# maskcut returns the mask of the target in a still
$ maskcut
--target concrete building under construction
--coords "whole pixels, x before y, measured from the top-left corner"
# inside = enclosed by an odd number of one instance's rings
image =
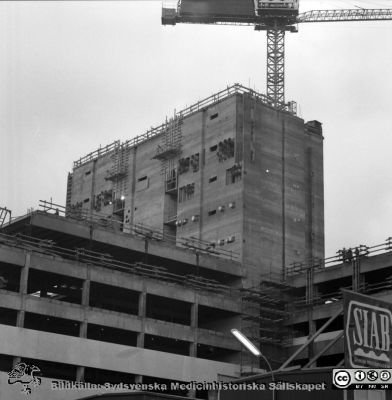
[[[68,177],[66,207],[46,202],[41,202],[41,209],[3,225],[0,235],[0,334],[0,384],[11,399],[16,388],[7,384],[7,374],[18,361],[38,365],[42,374],[42,386],[32,393],[32,399],[71,400],[103,391],[60,392],[50,390],[50,379],[88,382],[137,383],[206,381],[235,378],[267,367],[245,353],[230,333],[230,328],[239,328],[262,347],[274,369],[298,365],[305,369],[338,365],[343,360],[341,287],[387,299],[392,287],[390,272],[391,239],[379,246],[340,252],[336,257],[324,259],[322,131],[318,121],[305,123],[292,112],[273,109],[264,96],[237,84],[178,113],[159,127],[124,143],[116,142],[78,159]],[[175,392],[179,394],[207,398],[207,392]]]
[[[280,266],[299,260],[324,257],[323,172],[323,141],[321,124],[316,121],[306,123],[291,112],[277,110],[270,106],[266,97],[236,84],[177,113],[162,125],[124,143],[117,142],[91,153],[75,162],[73,171],[68,178],[67,209],[74,213],[93,214],[117,223],[120,231],[129,232],[141,225],[162,233],[163,237],[184,246],[184,241],[215,250],[242,263],[248,287],[260,282],[260,275],[279,271]]]

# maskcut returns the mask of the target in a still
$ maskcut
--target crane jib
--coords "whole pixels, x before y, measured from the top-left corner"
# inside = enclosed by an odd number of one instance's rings
[[[392,9],[342,9],[340,10],[315,10],[306,12],[298,15],[296,23],[317,22],[334,22],[367,21],[392,20]]]
[[[285,103],[285,31],[297,32],[297,25],[301,23],[328,22],[373,21],[383,21],[392,20],[392,9],[365,9],[361,8],[353,9],[315,10],[299,14],[299,0],[244,0],[240,2],[236,0],[202,0],[198,1],[192,0],[179,0],[177,5],[173,8],[162,7],[162,25],[176,25],[176,23],[192,23],[254,26],[256,30],[267,30],[267,97],[271,105],[277,109],[289,111],[289,105]]]

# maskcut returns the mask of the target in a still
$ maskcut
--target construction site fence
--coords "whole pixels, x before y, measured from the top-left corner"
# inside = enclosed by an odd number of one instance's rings
[[[192,237],[188,238],[178,238],[174,235],[170,235],[162,229],[149,226],[143,223],[127,224],[125,225],[122,220],[118,220],[109,215],[107,216],[93,213],[87,210],[75,209],[71,207],[67,207],[44,200],[40,200],[39,207],[44,212],[79,221],[90,226],[95,226],[104,229],[121,232],[125,234],[129,234],[141,237],[147,240],[163,241],[192,251],[197,254],[206,254],[232,260],[237,260],[239,256],[238,252],[227,250],[213,246],[209,243]]]
[[[311,269],[315,271],[323,270],[328,267],[349,263],[359,259],[362,259],[371,255],[376,255],[391,252],[392,250],[392,237],[388,237],[383,243],[372,246],[361,245],[350,248],[338,250],[336,255],[322,259],[314,258],[301,262],[295,262],[283,267],[281,277],[284,282],[288,276],[305,273]]]
[[[73,168],[75,169],[89,162],[112,152],[118,147],[127,148],[134,147],[150,139],[166,132],[170,126],[170,122],[174,119],[181,119],[186,117],[226,98],[235,94],[247,94],[266,105],[273,106],[273,102],[265,95],[259,93],[240,84],[237,83],[229,87],[191,105],[180,111],[174,113],[174,115],[171,120],[167,120],[162,124],[156,127],[151,128],[144,133],[128,140],[122,143],[118,140],[104,147],[101,147],[94,151],[82,157],[73,163]],[[279,104],[279,108],[288,112],[292,109],[292,102]]]
[[[196,290],[205,291],[212,291],[219,294],[237,298],[241,298],[241,292],[239,289],[224,285],[216,281],[192,274],[182,275],[171,273],[165,267],[147,264],[141,262],[129,263],[114,259],[110,254],[92,251],[84,248],[78,248],[70,249],[57,246],[54,241],[20,234],[10,235],[4,233],[0,233],[0,243],[10,246],[43,254],[76,261],[97,266],[154,279],[192,288]]]

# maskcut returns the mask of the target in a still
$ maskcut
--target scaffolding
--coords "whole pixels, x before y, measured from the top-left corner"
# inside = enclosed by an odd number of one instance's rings
[[[181,132],[182,118],[174,117],[166,121],[166,128],[161,138],[161,142],[158,146],[154,158],[164,161],[175,157],[180,154],[181,150]]]
[[[72,192],[73,175],[72,173],[68,173],[67,182],[66,202],[66,208],[69,209],[71,208]]]
[[[283,323],[290,315],[286,308],[291,300],[290,286],[272,281],[263,280],[257,288],[244,289],[242,298],[244,325],[243,329],[248,334],[250,338],[257,341],[261,344],[270,344],[282,346],[287,344],[288,340],[288,331],[285,335]]]
[[[110,156],[112,164],[106,175],[105,180],[111,181],[113,184],[112,190],[113,202],[113,213],[119,216],[119,217],[123,217],[125,202],[125,195],[127,192],[127,180],[129,165],[130,153],[130,149],[123,144],[118,143]]]
[[[295,297],[293,288],[287,284],[279,282],[279,274],[275,277],[270,274],[267,276],[262,276],[260,284],[255,287],[243,289],[241,298],[242,304],[242,316],[241,329],[245,336],[255,343],[273,364],[279,365],[284,361],[281,359],[282,349],[292,343],[292,334],[286,322],[290,319],[289,305]],[[252,365],[253,361],[248,352],[244,350],[241,356],[241,366]],[[242,375],[246,375],[246,371]]]
[[[8,223],[12,222],[11,221],[11,210],[10,210],[5,207],[0,207],[0,229],[6,222],[7,217],[8,219]]]
[[[113,182],[116,182],[125,178],[127,174],[128,170],[129,160],[129,150],[119,143],[118,143],[111,155],[112,166],[107,172],[105,180],[109,180]]]

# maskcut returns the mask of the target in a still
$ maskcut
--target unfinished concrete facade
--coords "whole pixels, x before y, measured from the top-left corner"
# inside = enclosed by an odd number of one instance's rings
[[[0,331],[2,338],[0,349],[0,380],[20,361],[39,366],[49,392],[38,398],[45,399],[80,398],[83,392],[75,393],[73,398],[59,392],[50,393],[49,378],[96,383],[129,383],[210,381],[217,380],[219,375],[236,377],[240,375],[240,346],[230,333],[230,328],[241,325],[241,292],[238,287],[243,275],[241,265],[237,262],[205,254],[197,255],[172,244],[119,232],[111,227],[100,227],[90,221],[75,221],[53,213],[37,211],[7,226],[0,235],[0,268],[1,284]],[[6,388],[12,398],[12,386]],[[203,399],[203,393],[197,395]]]
[[[119,231],[129,232],[142,225],[162,233],[166,239],[176,241],[177,245],[202,245],[241,262],[246,270],[245,284],[248,288],[259,283],[260,275],[281,273],[281,266],[307,258],[324,258],[323,171],[323,141],[321,124],[316,121],[306,123],[291,113],[272,109],[264,96],[236,84],[178,113],[159,127],[124,143],[117,142],[91,153],[75,162],[73,172],[68,176],[67,211],[74,213],[94,214],[99,218],[118,222]]]

